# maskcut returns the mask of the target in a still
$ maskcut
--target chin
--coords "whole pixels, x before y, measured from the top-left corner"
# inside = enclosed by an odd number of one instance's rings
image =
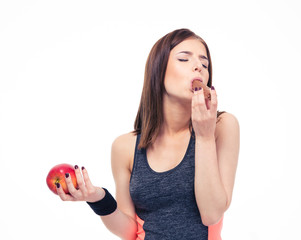
[[[173,101],[184,102],[186,103],[187,102],[191,103],[193,94],[194,94],[192,90],[188,90],[190,91],[185,91],[184,93],[184,91],[172,93],[168,93],[167,92],[166,97]]]

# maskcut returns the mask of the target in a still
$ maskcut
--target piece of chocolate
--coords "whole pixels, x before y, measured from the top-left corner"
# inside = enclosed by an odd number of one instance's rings
[[[201,83],[203,83],[199,80],[194,80],[192,83],[192,89],[193,91],[197,91],[202,87]]]
[[[210,100],[211,99],[210,88],[205,85],[202,81],[198,80],[194,80],[192,83],[192,89],[193,91],[197,91],[201,89],[199,88],[203,88],[204,92],[204,94],[205,98]]]

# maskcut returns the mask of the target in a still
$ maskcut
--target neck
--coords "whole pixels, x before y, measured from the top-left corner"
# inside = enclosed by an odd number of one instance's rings
[[[159,134],[161,135],[165,135],[174,136],[188,131],[191,117],[191,104],[190,102],[182,103],[178,101],[174,101],[170,98],[168,96],[164,95],[163,102],[163,126],[162,126]]]

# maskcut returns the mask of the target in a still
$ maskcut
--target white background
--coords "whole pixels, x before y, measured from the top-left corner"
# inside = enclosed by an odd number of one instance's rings
[[[1,168],[0,181],[0,239],[10,240],[25,239],[118,239],[107,230],[99,219],[85,203],[63,202],[46,187],[46,175],[52,166],[64,162],[86,167],[94,184],[108,188],[114,194],[115,188],[110,165],[111,142],[119,135],[132,130],[140,98],[146,59],[153,44],[166,33],[182,27],[188,28],[204,38],[211,51],[213,63],[213,83],[218,93],[219,109],[232,113],[239,119],[241,130],[241,149],[232,205],[225,214],[222,234],[223,240],[266,240],[301,239],[299,231],[301,210],[299,137],[298,116],[298,96],[300,77],[301,38],[300,34],[301,16],[297,1],[188,1],[113,1],[73,1],[1,0],[0,5],[0,145]]]

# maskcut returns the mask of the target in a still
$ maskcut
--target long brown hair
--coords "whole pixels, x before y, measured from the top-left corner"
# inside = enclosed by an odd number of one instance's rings
[[[186,39],[191,38],[199,39],[205,47],[207,52],[207,56],[209,61],[208,72],[209,70],[209,79],[207,84],[208,88],[212,86],[212,64],[209,49],[204,40],[193,32],[188,29],[179,29],[165,35],[155,43],[150,52],[145,66],[144,83],[139,107],[134,126],[134,134],[141,134],[140,142],[137,148],[146,148],[154,142],[158,134],[163,121],[163,93],[165,92],[164,79],[170,52],[174,47]],[[192,125],[190,122],[190,129],[192,129]]]

